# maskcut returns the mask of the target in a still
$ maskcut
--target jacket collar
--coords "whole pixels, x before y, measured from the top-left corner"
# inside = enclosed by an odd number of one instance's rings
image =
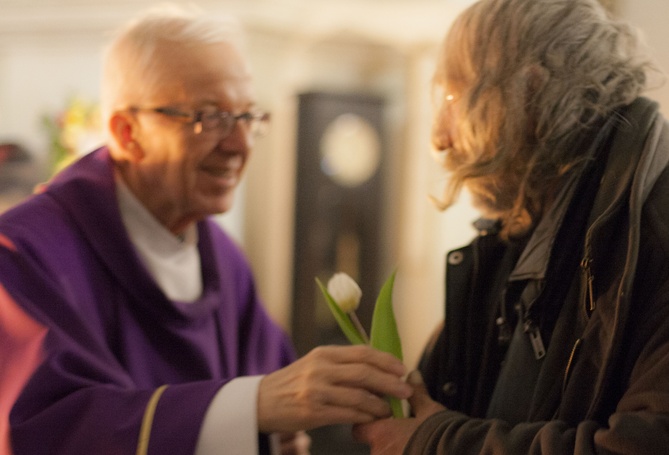
[[[575,146],[586,149],[583,162],[567,175],[560,190],[532,233],[516,265],[509,276],[509,282],[528,280],[545,280],[552,254],[559,253],[552,251],[559,231],[581,181],[592,166],[594,160],[605,159],[607,151],[602,149],[607,145],[609,137],[616,121],[613,115],[598,125],[597,129],[588,135]]]

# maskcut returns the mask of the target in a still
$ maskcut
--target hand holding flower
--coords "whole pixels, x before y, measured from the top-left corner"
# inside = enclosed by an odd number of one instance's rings
[[[316,281],[322,292],[331,311],[343,332],[352,344],[368,344],[375,348],[393,355],[400,360],[403,358],[401,344],[392,306],[392,292],[394,284],[395,273],[385,282],[377,299],[372,319],[371,336],[367,336],[355,313],[360,301],[362,294],[359,287],[355,281],[344,273],[337,273],[329,280],[327,290],[316,277]],[[394,417],[405,417],[400,400],[389,396],[388,400],[391,406]]]

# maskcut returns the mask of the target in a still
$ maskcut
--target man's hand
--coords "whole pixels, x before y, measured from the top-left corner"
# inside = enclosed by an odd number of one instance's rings
[[[386,419],[366,424],[355,425],[353,429],[353,435],[356,440],[368,444],[371,448],[371,455],[398,455],[402,453],[409,439],[419,425],[431,415],[446,408],[434,401],[429,397],[421,376],[418,371],[413,371],[408,378],[409,383],[414,386],[414,392],[409,401],[414,417],[401,419]]]
[[[401,362],[393,356],[367,346],[325,346],[316,348],[294,363],[264,377],[260,383],[258,395],[258,427],[261,432],[291,432],[310,429],[326,425],[346,423],[365,423],[390,415],[390,407],[383,397],[389,395],[405,400],[412,394],[412,388],[401,379],[406,370]]]

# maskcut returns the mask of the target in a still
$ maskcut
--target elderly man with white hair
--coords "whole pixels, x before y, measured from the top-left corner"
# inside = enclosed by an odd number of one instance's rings
[[[408,397],[412,389],[401,380],[405,367],[392,356],[365,346],[320,347],[296,361],[288,338],[264,311],[249,267],[241,251],[210,216],[228,210],[251,152],[255,135],[262,132],[271,117],[256,105],[249,67],[240,47],[238,32],[233,23],[171,8],[145,14],[122,29],[107,50],[103,76],[102,105],[109,142],[63,170],[37,194],[0,217],[0,433],[5,451],[21,454],[198,454],[308,453],[308,438],[303,431],[326,424],[368,422],[391,413],[384,396]]]

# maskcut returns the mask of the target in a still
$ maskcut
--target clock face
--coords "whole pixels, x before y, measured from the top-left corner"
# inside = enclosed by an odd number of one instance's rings
[[[337,184],[346,187],[355,187],[365,182],[375,174],[380,164],[381,151],[378,133],[370,123],[364,118],[352,113],[347,113],[338,116],[328,125],[320,141],[321,169],[327,175]]]

